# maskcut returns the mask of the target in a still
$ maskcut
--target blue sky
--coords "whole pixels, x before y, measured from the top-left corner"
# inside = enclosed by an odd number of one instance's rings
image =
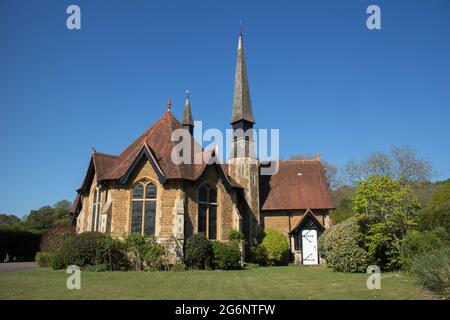
[[[228,129],[231,111],[239,20],[244,20],[244,38],[254,115],[259,128],[280,128],[280,154],[285,159],[295,153],[321,153],[322,158],[339,165],[373,151],[388,151],[391,145],[409,144],[418,151],[419,156],[433,163],[438,179],[450,178],[450,0],[361,1],[186,1],[64,0],[44,1],[0,0],[0,212],[23,216],[32,209],[64,199],[72,200],[84,176],[93,146],[99,151],[116,154],[120,152],[165,112],[167,96],[172,98],[174,114],[181,116],[186,89],[190,90],[194,119],[203,121],[204,128]],[[69,31],[66,27],[66,9],[72,3],[81,7],[82,31]],[[366,29],[366,8],[371,4],[380,5],[382,17],[382,29],[373,31]]]

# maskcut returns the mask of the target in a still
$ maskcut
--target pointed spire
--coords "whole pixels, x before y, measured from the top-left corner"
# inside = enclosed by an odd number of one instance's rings
[[[181,123],[191,134],[192,135],[193,133],[194,123],[193,119],[190,105],[190,101],[189,90],[187,90],[186,93],[186,99],[185,106]]]
[[[170,97],[169,96],[167,103],[167,107],[169,113],[171,111],[171,107],[172,105]]]
[[[232,124],[241,120],[244,120],[251,123],[255,123],[254,116],[253,118],[250,96],[248,80],[244,50],[243,43],[242,24],[241,29],[239,37],[238,46],[237,64],[236,69],[234,89],[233,110],[231,122]]]
[[[184,111],[183,116],[181,123],[183,125],[194,125],[190,104],[190,99],[189,92],[187,89],[186,94],[186,99]]]

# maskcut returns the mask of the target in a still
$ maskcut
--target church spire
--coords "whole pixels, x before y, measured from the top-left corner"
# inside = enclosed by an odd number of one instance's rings
[[[252,108],[251,104],[248,80],[243,44],[243,40],[242,27],[241,29],[238,44],[238,50],[236,71],[235,78],[234,89],[233,110],[232,115],[231,124],[234,124],[240,121],[245,121],[254,125],[255,121],[252,112]]]
[[[193,133],[194,123],[191,110],[190,103],[189,91],[186,91],[186,99],[185,106],[181,123],[191,134],[192,135]]]

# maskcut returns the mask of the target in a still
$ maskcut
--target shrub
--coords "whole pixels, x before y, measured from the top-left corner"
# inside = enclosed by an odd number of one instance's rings
[[[156,242],[156,238],[152,236],[150,237],[146,237],[139,234],[132,234],[127,237],[125,241],[128,252],[132,266],[135,271],[141,270],[145,268],[156,269],[160,269],[164,262],[164,256],[165,252],[164,247]]]
[[[362,246],[362,242],[363,236],[359,227],[358,220],[354,218],[351,218],[343,222],[332,227],[321,236],[319,240],[319,249],[323,258],[325,258],[329,267],[338,272],[365,272],[368,265],[368,255]]]
[[[38,266],[43,268],[48,267],[50,266],[50,262],[51,256],[54,254],[51,252],[38,252],[36,255],[35,260]]]
[[[0,226],[0,262],[3,262],[8,255],[10,261],[34,261],[37,250],[38,251],[41,232],[34,230],[29,230],[15,226]]]
[[[184,261],[186,266],[190,268],[199,269],[204,269],[209,266],[212,253],[212,246],[209,240],[207,240],[204,236],[196,234],[190,237],[186,240],[184,251]]]
[[[129,270],[130,266],[130,261],[127,254],[127,248],[125,242],[115,239],[110,238],[112,237],[107,237],[103,239],[104,243],[104,250],[102,253],[101,261],[107,266],[109,271],[122,271]],[[103,247],[103,245],[100,246]]]
[[[69,265],[76,265],[80,267],[88,265],[94,265],[103,263],[105,253],[106,249],[104,240],[105,236],[98,232],[83,232],[85,233],[78,234],[73,237],[68,238],[66,242],[62,246],[61,250],[59,251],[63,257],[64,261]]]
[[[251,248],[251,261],[261,266],[266,266],[268,262],[267,252],[265,248],[261,245],[257,245],[252,247]]]
[[[411,270],[415,274],[422,285],[447,299],[450,299],[450,248],[446,247],[429,254],[423,255],[417,258],[413,263]]]
[[[419,225],[423,230],[428,229],[433,229],[437,227],[443,227],[446,231],[446,241],[450,243],[450,184],[447,184],[442,190],[434,194],[430,199],[425,207],[420,214]]]
[[[49,255],[49,267],[50,267],[55,270],[60,270],[65,268],[69,265],[66,261],[63,254],[58,251],[57,251],[50,254]]]
[[[287,264],[289,257],[289,245],[287,239],[283,233],[275,229],[271,228],[268,228],[263,231],[262,235],[262,239],[261,246],[266,250],[267,254],[267,261],[271,264],[279,265],[280,264]]]
[[[41,251],[55,251],[60,250],[65,241],[70,237],[75,235],[75,229],[71,224],[67,223],[61,223],[57,224],[46,231],[43,235],[40,242],[40,247],[39,245]]]
[[[213,255],[212,256],[212,265],[214,269],[228,270],[233,269],[237,269],[241,267],[241,253],[239,249],[233,244],[221,243],[223,242],[215,241],[212,244]]]
[[[230,243],[234,245],[239,248],[241,244],[245,243],[245,237],[243,233],[238,231],[234,229],[230,229],[228,233],[228,237],[230,241]]]
[[[447,245],[444,240],[446,236],[446,232],[444,228],[437,228],[431,231],[425,231],[421,232],[416,230],[409,231],[404,238],[401,243],[401,260],[402,266],[404,270],[409,271],[414,259],[418,257],[423,255],[428,254],[441,248]]]

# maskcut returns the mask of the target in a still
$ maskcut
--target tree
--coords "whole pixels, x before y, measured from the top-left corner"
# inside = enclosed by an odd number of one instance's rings
[[[372,176],[387,176],[399,180],[403,183],[421,182],[429,180],[432,175],[432,168],[431,163],[425,160],[417,159],[416,151],[409,146],[393,146],[388,154],[381,152],[372,152],[359,162],[351,159],[344,168],[343,173],[348,183],[353,184],[359,181],[364,180]]]
[[[0,225],[7,225],[11,226],[21,221],[20,220],[17,216],[14,215],[0,214]]]
[[[424,230],[431,230],[437,227],[443,227],[446,231],[446,238],[450,243],[450,182],[445,187],[445,188],[433,195],[425,207],[420,214],[419,225],[419,229]]]
[[[397,269],[400,265],[400,244],[407,231],[411,229],[417,222],[417,213],[420,206],[420,202],[409,186],[403,184],[399,181],[386,176],[374,176],[358,183],[353,199],[353,211],[359,215],[364,226],[366,246],[375,263],[385,269]]]
[[[62,209],[64,210],[69,211],[72,205],[73,204],[69,201],[64,199],[59,201],[53,205],[53,208]]]
[[[321,160],[321,163],[327,183],[330,189],[334,190],[338,188],[341,184],[341,181],[338,174],[338,168],[333,164],[323,160]],[[290,160],[311,160],[316,159],[316,156],[314,156],[310,154],[295,154],[290,157]]]
[[[25,224],[29,227],[33,229],[41,230],[45,230],[59,223],[64,222],[70,222],[71,216],[68,210],[62,208],[58,208],[49,206],[44,206],[37,210],[31,210],[29,214],[26,219]]]

